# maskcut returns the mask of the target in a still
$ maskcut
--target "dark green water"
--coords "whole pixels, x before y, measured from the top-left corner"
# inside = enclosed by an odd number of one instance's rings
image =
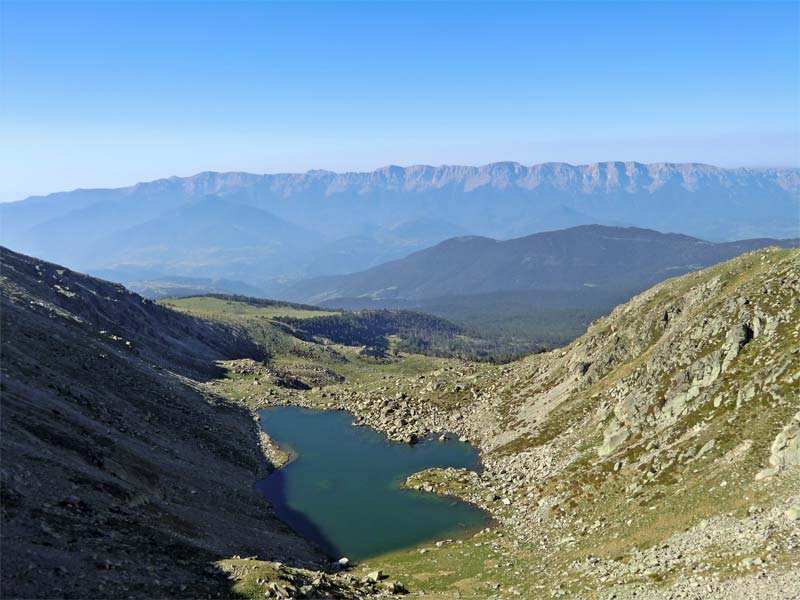
[[[300,534],[315,541],[333,557],[346,556],[352,560],[359,560],[429,541],[462,535],[483,527],[488,521],[487,514],[473,505],[428,493],[401,489],[400,485],[410,473],[431,467],[477,467],[479,459],[474,447],[454,440],[421,442],[413,446],[388,441],[381,433],[366,427],[353,427],[353,416],[343,411],[318,411],[292,407],[278,407],[259,411],[262,429],[296,457],[293,461],[256,484],[271,502],[277,514]]]

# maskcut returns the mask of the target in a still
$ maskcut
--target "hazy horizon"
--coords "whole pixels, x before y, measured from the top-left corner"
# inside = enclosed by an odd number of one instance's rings
[[[2,81],[0,202],[78,188],[119,187],[171,176],[189,176],[203,171],[269,173],[315,170],[368,172],[387,164],[482,164],[511,160],[525,164],[552,162],[583,164],[613,159],[642,162],[698,162],[724,167],[799,166],[797,5],[793,3],[693,3],[365,4],[22,3],[2,3]]]
[[[35,197],[42,197],[57,193],[97,189],[120,189],[134,186],[138,184],[170,179],[187,179],[207,173],[225,174],[230,173],[243,173],[260,176],[305,174],[315,172],[326,172],[340,174],[359,174],[376,172],[386,168],[395,167],[406,169],[417,167],[428,167],[432,168],[453,167],[479,168],[496,164],[516,164],[526,167],[548,164],[564,164],[575,167],[597,164],[634,163],[647,165],[656,164],[694,164],[729,170],[744,169],[759,170],[782,169],[800,169],[800,165],[788,165],[772,164],[760,165],[746,164],[729,166],[698,161],[671,161],[605,160],[578,162],[551,160],[532,162],[524,162],[516,160],[499,160],[483,163],[470,164],[464,163],[424,163],[420,162],[401,164],[395,162],[382,164],[374,168],[332,169],[311,167],[306,169],[265,171],[261,172],[238,169],[225,170],[209,169],[183,174],[173,174],[111,185],[84,185],[74,188],[56,189],[40,193],[33,193],[21,198],[9,199],[0,199],[0,203],[20,202]]]

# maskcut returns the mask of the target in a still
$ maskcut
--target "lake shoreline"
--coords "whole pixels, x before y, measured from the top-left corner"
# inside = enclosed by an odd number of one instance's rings
[[[414,444],[400,444],[382,431],[359,423],[351,411],[338,408],[309,407],[284,404],[258,409],[257,415],[270,455],[286,457],[271,474],[254,484],[264,494],[279,517],[299,534],[316,543],[329,555],[355,556],[357,560],[367,560],[389,552],[411,549],[442,538],[466,540],[495,523],[495,519],[484,507],[451,493],[439,494],[410,488],[406,481],[423,471],[440,466],[477,474],[483,467],[479,448],[460,441],[450,432],[446,441],[438,441],[439,434],[429,434]],[[376,486],[366,494],[370,501],[359,510],[358,519],[352,514],[355,502],[338,505],[341,516],[331,521],[329,504],[341,503],[357,488],[356,498],[364,497],[364,486]],[[265,411],[281,410],[285,410],[280,418],[293,420],[283,435],[265,424]],[[324,434],[305,432],[306,427],[296,425],[296,419],[312,419],[303,424],[311,427],[319,419],[325,421]],[[298,464],[297,459],[304,454],[304,445],[314,444],[313,459]],[[399,485],[390,483],[393,469],[401,468]],[[304,489],[293,502],[290,497],[294,485]],[[360,520],[372,522],[370,532],[362,531]],[[322,473],[307,472],[320,462],[324,465]],[[376,548],[376,552],[358,551],[359,544]],[[403,467],[402,456],[414,457],[415,461]],[[328,480],[334,481],[334,491],[323,487]],[[364,449],[356,447],[364,439],[370,440]],[[336,450],[333,454],[324,445],[334,443]],[[320,527],[317,521],[328,519],[328,527]],[[292,480],[295,471],[304,472],[303,476]],[[342,525],[350,515],[352,528]],[[284,439],[289,435],[300,436],[292,441]],[[334,530],[337,543],[328,538]],[[398,537],[406,541],[395,544],[392,540]],[[315,504],[316,495],[326,499]],[[418,492],[412,496],[395,492]],[[400,531],[391,531],[395,521]],[[434,519],[427,530],[426,519]],[[345,468],[337,470],[340,459]],[[337,413],[341,418],[327,418]],[[322,458],[318,446],[323,446]]]

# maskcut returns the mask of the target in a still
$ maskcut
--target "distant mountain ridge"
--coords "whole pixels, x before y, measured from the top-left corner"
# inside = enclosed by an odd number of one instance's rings
[[[286,298],[317,304],[323,302],[335,306],[335,298],[372,300],[419,299],[523,290],[579,290],[589,288],[638,291],[668,278],[724,261],[746,252],[773,245],[798,246],[798,240],[757,239],[723,243],[713,243],[680,234],[667,234],[640,228],[626,228],[592,225],[535,234],[505,241],[476,236],[453,238],[404,258],[353,274],[313,279],[295,284],[286,291]]]
[[[365,193],[378,190],[415,191],[459,185],[467,192],[487,185],[498,188],[515,187],[531,189],[542,186],[551,186],[555,189],[576,189],[576,185],[585,193],[602,190],[623,189],[629,192],[644,190],[653,192],[677,181],[692,192],[710,184],[719,183],[731,187],[742,183],[743,178],[757,178],[763,182],[774,182],[778,187],[793,193],[800,193],[800,168],[723,168],[700,163],[646,163],[613,161],[576,165],[558,162],[542,163],[528,166],[515,162],[499,162],[478,166],[444,165],[439,166],[419,165],[404,167],[389,165],[370,172],[337,172],[325,170],[311,170],[304,173],[255,174],[244,172],[203,172],[187,177],[170,177],[114,189],[80,189],[41,196],[31,196],[24,200],[43,203],[77,193],[92,194],[94,201],[102,200],[105,195],[118,192],[133,196],[141,194],[155,196],[178,191],[188,196],[198,197],[265,186],[270,192],[288,197],[311,191],[330,197],[350,189]]]
[[[478,166],[389,166],[370,172],[335,173],[330,171],[266,175],[206,172],[189,177],[172,177],[116,189],[74,190],[0,205],[0,244],[88,271],[148,271],[154,276],[227,277],[264,288],[271,280],[353,272],[408,254],[460,233],[506,239],[537,232],[590,224],[644,227],[661,231],[673,231],[717,241],[765,237],[796,237],[800,228],[800,168],[726,169],[701,164],[609,162],[575,166],[563,163],[547,163],[530,166],[507,162]],[[189,230],[232,229],[250,220],[242,206],[259,211],[257,218],[304,229],[292,234],[289,245],[276,227],[264,232],[258,250],[236,243],[223,235],[213,261],[196,261],[181,250],[155,256],[146,249],[189,236]],[[212,210],[185,222],[171,216],[196,202],[216,202],[230,218],[221,220]],[[135,239],[132,230],[147,223],[162,224],[148,232],[147,244]]]

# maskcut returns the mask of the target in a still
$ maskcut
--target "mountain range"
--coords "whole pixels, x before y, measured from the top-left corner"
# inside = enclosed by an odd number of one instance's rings
[[[562,230],[540,233],[505,241],[476,236],[456,237],[401,259],[352,274],[311,279],[294,284],[285,294],[289,299],[316,304],[333,302],[337,299],[376,301],[401,299],[410,300],[499,292],[541,290],[640,290],[671,277],[727,260],[745,252],[773,245],[796,246],[799,240],[752,239],[734,242],[713,243],[681,234],[667,234],[647,229],[586,225]]]
[[[169,277],[228,278],[269,290],[275,281],[353,272],[399,258],[459,234],[505,238],[586,224],[625,225],[673,231],[717,241],[759,237],[796,237],[800,222],[800,169],[726,169],[700,164],[612,162],[575,166],[558,162],[529,166],[507,162],[479,166],[391,166],[365,173],[310,172],[298,174],[201,173],[191,177],[173,177],[116,189],[77,189],[0,205],[0,243],[17,250],[122,281]]]

